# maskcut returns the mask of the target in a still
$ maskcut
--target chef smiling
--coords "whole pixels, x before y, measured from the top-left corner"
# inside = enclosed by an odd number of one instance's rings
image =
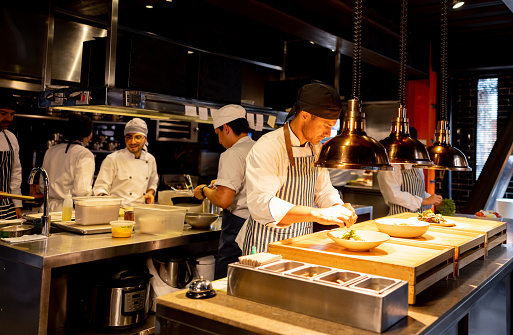
[[[328,169],[315,167],[314,163],[320,151],[321,146],[320,141],[330,135],[331,128],[337,123],[341,110],[341,103],[339,95],[332,87],[318,83],[304,85],[299,91],[296,102],[287,118],[293,116],[295,117],[281,128],[266,134],[259,139],[248,154],[246,162],[247,199],[250,216],[237,237],[237,243],[242,246],[243,255],[249,254],[254,246],[257,252],[266,252],[269,243],[306,234],[313,233],[313,222],[329,225],[336,224],[349,227],[355,222],[357,217],[352,206],[342,201],[338,192],[331,184]]]
[[[157,188],[158,178],[155,157],[146,151],[148,129],[146,124],[141,118],[134,118],[127,123],[124,130],[126,148],[117,151],[107,156],[102,163],[100,170],[93,189],[94,194],[99,196],[108,195],[123,198],[122,206],[132,206],[138,204],[148,203],[150,204],[154,203],[154,195]]]

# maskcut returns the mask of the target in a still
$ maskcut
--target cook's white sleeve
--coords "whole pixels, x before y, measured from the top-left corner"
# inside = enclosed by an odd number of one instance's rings
[[[421,207],[422,199],[421,197],[415,196],[407,192],[401,191],[401,183],[402,177],[401,173],[400,168],[396,167],[393,171],[379,171],[377,177],[380,189],[385,201],[388,206],[395,204],[402,206],[409,209],[411,211],[417,211]]]
[[[109,195],[112,185],[113,179],[114,181],[115,168],[113,159],[108,155],[103,161],[101,165],[99,173],[93,187],[93,194],[96,195],[103,193]]]
[[[75,173],[75,177],[73,181],[73,196],[88,196],[92,194],[92,186],[95,169],[95,162],[93,154],[89,150],[80,155],[77,160],[76,168]]]
[[[21,195],[22,171],[22,169],[19,157],[19,146],[16,138],[14,143],[11,139],[11,142],[13,146],[14,154],[14,158],[12,166],[11,174],[10,193],[15,194]],[[13,199],[14,206],[19,208],[23,207],[22,200]]]
[[[158,180],[157,167],[155,159],[152,160],[151,168],[151,172],[149,180],[149,182],[147,190],[149,189],[153,189],[155,192],[156,194],[158,185]]]
[[[340,197],[338,190],[334,188],[331,182],[329,171],[325,168],[320,168],[318,172],[318,178],[316,183],[315,192],[315,196],[314,201],[316,206],[320,208],[324,208],[333,206],[335,204],[342,204],[344,203]]]

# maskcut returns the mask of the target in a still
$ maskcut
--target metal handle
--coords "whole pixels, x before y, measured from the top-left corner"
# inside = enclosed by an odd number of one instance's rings
[[[189,174],[184,174],[185,183],[188,190],[192,192],[193,191],[193,187],[191,178]]]

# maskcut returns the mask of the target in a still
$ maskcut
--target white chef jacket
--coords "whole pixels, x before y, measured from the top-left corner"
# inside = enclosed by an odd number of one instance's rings
[[[158,179],[156,163],[154,156],[143,150],[139,159],[136,159],[134,155],[125,148],[108,155],[103,161],[97,178],[93,188],[94,196],[103,193],[111,196],[125,198],[122,202],[122,206],[132,206],[138,204],[144,204],[145,200],[144,196],[149,189],[157,190],[158,183]]]
[[[401,188],[403,181],[400,165],[394,164],[394,171],[378,171],[377,177],[380,189],[385,201],[388,206],[392,204],[397,204],[406,208],[413,212],[417,211],[421,206],[423,198],[413,195],[410,193],[401,191]],[[413,169],[412,164],[403,164],[405,169]],[[428,198],[432,195],[424,191],[424,198]]]
[[[49,211],[62,211],[64,197],[71,191],[72,196],[88,196],[92,195],[92,187],[95,168],[95,164],[94,155],[86,148],[81,144],[71,144],[66,154],[65,151],[68,143],[62,143],[51,147],[46,151],[43,162],[43,167],[47,172],[49,180]],[[43,191],[43,181],[40,177],[40,187]]]
[[[16,137],[13,133],[8,130],[5,130],[5,134],[7,135],[12,147],[14,152],[13,163],[11,172],[10,193],[15,194],[21,195],[22,170],[20,161],[19,156],[19,145]],[[6,139],[1,133],[0,135],[0,151],[9,151],[10,149]],[[20,208],[23,206],[21,200],[13,199],[14,206]]]
[[[241,138],[231,147],[221,154],[218,167],[218,174],[214,186],[223,186],[231,189],[236,192],[232,202],[227,208],[231,213],[239,217],[246,219],[249,217],[249,212],[247,204],[246,179],[245,175],[246,165],[246,158],[250,150],[255,143],[249,136],[246,136]]]
[[[290,164],[286,149],[283,127],[264,135],[257,141],[249,153],[246,162],[247,201],[249,210],[253,219],[265,225],[274,226],[281,221],[290,209],[296,206],[275,196],[286,180],[288,168]],[[320,208],[330,207],[336,203],[343,204],[338,192],[331,184],[328,170],[324,168],[319,168],[318,178],[315,186],[314,205]],[[293,153],[294,157],[307,157],[314,155],[318,157],[322,144],[313,145],[311,150],[309,142],[302,148],[298,139],[291,129],[290,134]]]

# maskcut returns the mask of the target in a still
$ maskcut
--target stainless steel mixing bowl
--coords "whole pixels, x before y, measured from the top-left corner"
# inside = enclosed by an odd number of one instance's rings
[[[218,214],[206,213],[186,213],[185,218],[186,223],[192,226],[193,228],[198,229],[207,229],[219,216]]]

